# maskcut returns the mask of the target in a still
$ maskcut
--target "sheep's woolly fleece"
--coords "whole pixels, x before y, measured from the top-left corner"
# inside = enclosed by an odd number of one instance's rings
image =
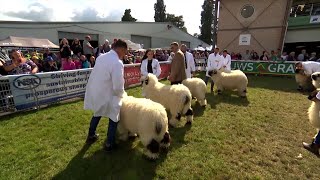
[[[229,73],[222,72],[221,70],[214,70],[212,73],[212,77],[211,77],[217,87],[218,91],[223,91],[224,89],[231,90],[237,90],[239,95],[239,96],[243,97],[247,97],[246,96],[248,81],[247,77],[242,71],[238,70],[233,70]]]
[[[195,97],[201,106],[205,106],[207,105],[207,101],[205,95],[206,95],[207,87],[205,83],[202,79],[198,78],[189,78],[183,81],[182,80],[182,84],[186,86],[190,91],[192,95],[192,97]]]
[[[312,83],[314,87],[318,89],[319,87],[320,89],[320,72],[315,72],[317,73],[314,73],[310,76],[315,76],[316,78],[316,80],[312,79]]]
[[[144,98],[136,98],[125,94],[122,100],[122,106],[120,112],[120,119],[118,129],[120,136],[119,136],[121,140],[128,140],[128,133],[134,134],[138,134],[141,141],[146,148],[153,140],[157,142],[157,146],[168,147],[170,144],[161,144],[165,134],[168,133],[168,121],[167,114],[164,107],[160,104]],[[154,159],[158,157],[159,149],[157,148],[151,150],[147,148],[146,149],[145,153],[149,158]]]
[[[191,106],[191,102],[192,98],[190,90],[185,86],[181,84],[177,85],[165,85],[159,82],[155,75],[149,73],[147,77],[142,77],[141,80],[143,82],[143,86],[142,90],[145,97],[150,99],[161,104],[170,111],[171,117],[169,123],[171,125],[175,128],[178,123],[179,117],[186,115],[187,117],[187,123],[191,123],[193,119],[193,112]]]

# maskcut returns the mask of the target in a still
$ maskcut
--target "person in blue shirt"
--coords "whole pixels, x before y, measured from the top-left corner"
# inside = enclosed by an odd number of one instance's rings
[[[87,56],[83,55],[80,57],[80,59],[82,63],[82,69],[91,68],[91,64],[90,63],[86,57]]]

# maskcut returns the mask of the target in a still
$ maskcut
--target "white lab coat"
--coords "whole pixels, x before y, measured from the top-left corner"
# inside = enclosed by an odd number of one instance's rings
[[[223,65],[223,60],[219,54],[217,52],[216,56],[215,53],[213,53],[209,55],[207,62],[207,66],[206,71],[207,69],[206,75],[207,77],[211,77],[209,75],[209,71],[211,71],[215,69],[217,70],[221,68]]]
[[[161,73],[161,67],[157,59],[153,59],[152,62],[152,66],[153,74],[157,76],[155,77],[159,77]],[[147,67],[148,63],[148,59],[146,59],[142,61],[141,66],[141,75],[143,76],[147,76],[148,74],[148,69]]]
[[[302,64],[304,71],[306,75],[310,75],[316,72],[320,72],[320,63],[318,62],[310,61],[306,61],[308,62],[302,62]]]
[[[185,55],[187,64],[186,75],[187,78],[192,78],[192,71],[193,73],[196,69],[195,66],[195,62],[194,59],[193,54],[192,54],[188,52],[187,51]]]
[[[222,62],[223,62],[222,67],[224,67],[224,71],[227,72],[231,72],[231,57],[228,53],[225,58],[222,54],[221,56]]]
[[[95,65],[91,73],[87,84],[84,103],[84,109],[89,110],[93,110],[95,116],[99,116],[108,117],[115,122],[119,122],[119,117],[120,109],[122,105],[122,99],[124,92],[124,66],[122,62],[115,51],[111,49],[111,51],[98,57]]]

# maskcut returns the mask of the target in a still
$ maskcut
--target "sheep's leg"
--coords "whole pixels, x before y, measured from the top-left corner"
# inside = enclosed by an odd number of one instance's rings
[[[191,125],[193,121],[193,116],[194,114],[192,108],[189,108],[185,114],[187,122],[186,125]]]
[[[171,111],[171,115],[172,113],[171,118],[169,121],[169,124],[173,127],[177,127],[178,122],[181,120],[181,113],[176,113],[178,112]]]
[[[119,135],[119,139],[123,141],[127,141],[128,139],[128,134],[129,132],[126,128],[125,129],[121,123],[119,123],[118,128]]]
[[[150,133],[146,138],[146,135],[141,135],[140,139],[142,143],[146,148],[146,151],[144,153],[149,159],[154,160],[158,158],[159,156],[160,149],[160,145],[159,142],[155,141],[154,139],[150,139],[150,135],[151,137]]]

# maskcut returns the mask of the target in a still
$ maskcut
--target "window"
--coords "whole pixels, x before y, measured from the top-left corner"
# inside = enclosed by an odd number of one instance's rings
[[[251,17],[253,15],[254,11],[255,11],[253,6],[251,5],[246,5],[241,9],[241,13],[242,17],[247,18]]]

